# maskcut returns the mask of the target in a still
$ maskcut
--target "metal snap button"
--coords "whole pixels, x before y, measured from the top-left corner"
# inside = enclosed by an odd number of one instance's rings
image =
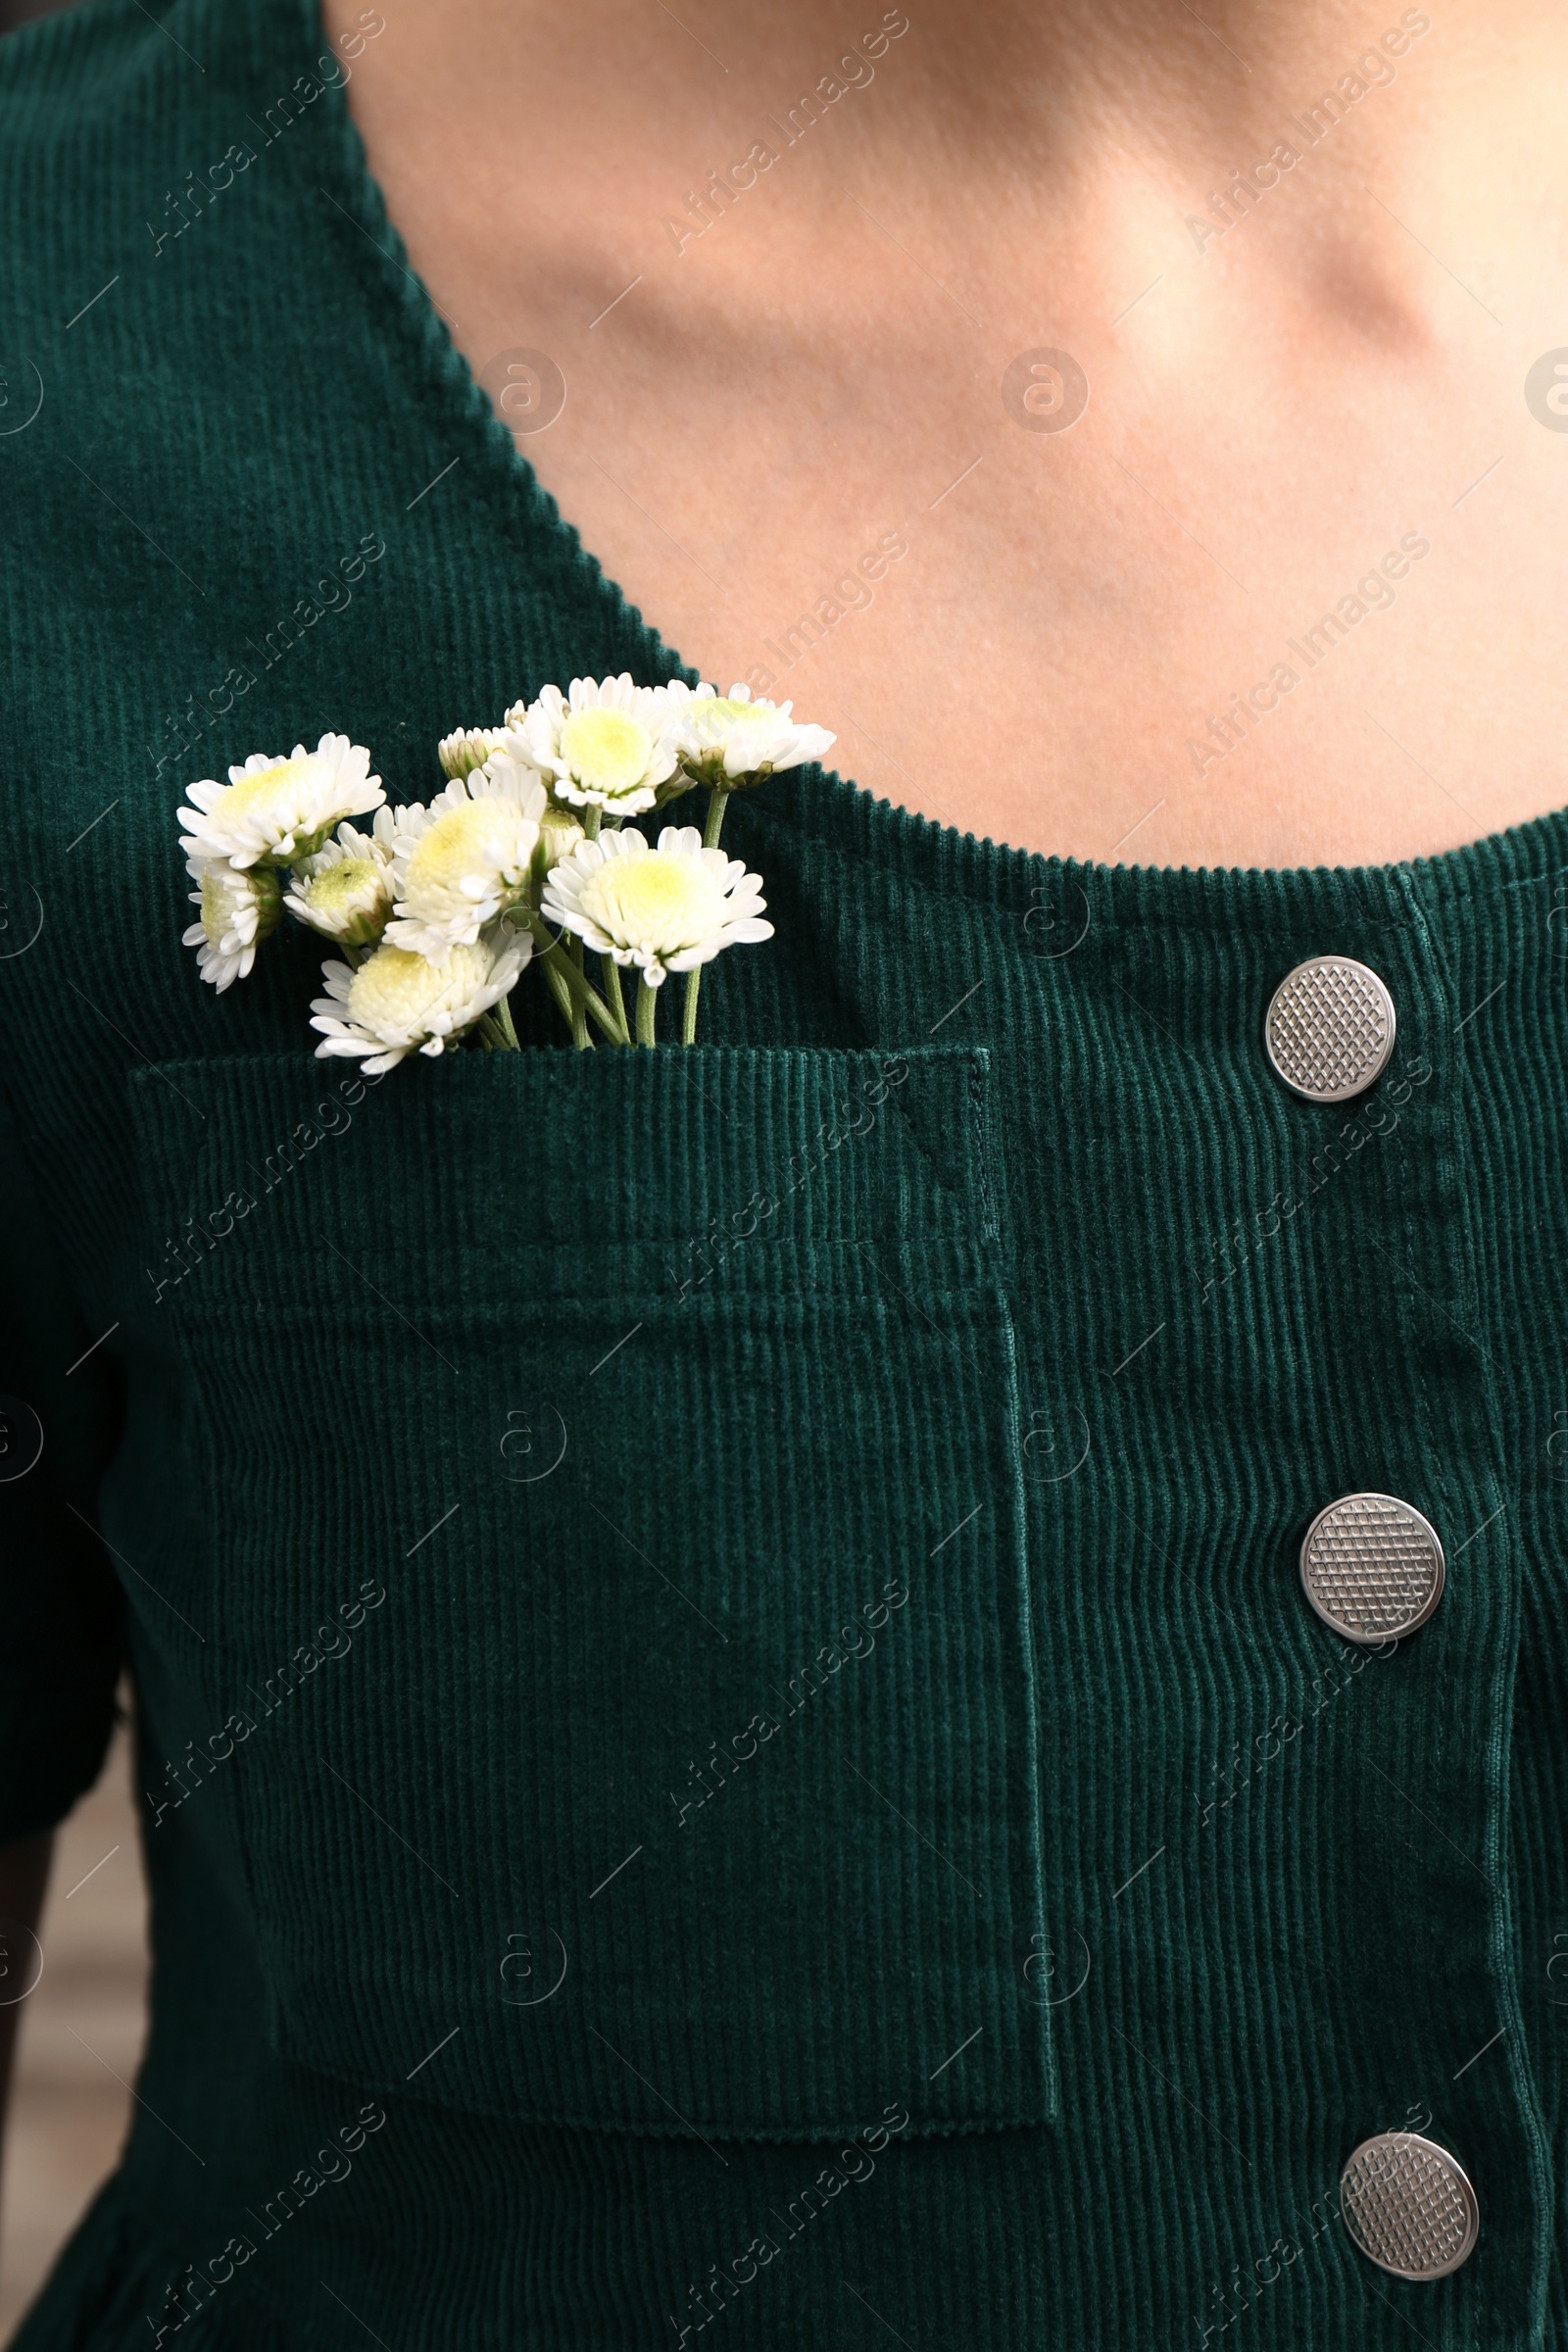
[[[1404,2280],[1435,2280],[1456,2270],[1471,2254],[1479,2232],[1479,2204],[1470,2180],[1453,2156],[1433,2141],[1409,2132],[1385,2132],[1362,2141],[1346,2164],[1340,2181],[1342,2215],[1353,2241],[1373,2263]]]
[[[1370,1645],[1412,1632],[1432,1615],[1443,1593],[1446,1572],[1444,1545],[1422,1513],[1398,1498],[1378,1493],[1356,1493],[1333,1501],[1315,1516],[1301,1544],[1299,1561],[1301,1584],[1312,1607],[1324,1622],[1349,1642]]]
[[[1270,1063],[1287,1086],[1309,1102],[1334,1104],[1365,1092],[1381,1074],[1394,1049],[1396,1022],[1393,999],[1378,974],[1348,956],[1318,956],[1299,963],[1282,979],[1270,1002],[1265,1022],[1265,1045]]]

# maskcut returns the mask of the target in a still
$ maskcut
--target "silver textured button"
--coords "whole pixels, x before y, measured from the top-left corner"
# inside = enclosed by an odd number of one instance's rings
[[[1443,1546],[1433,1527],[1415,1507],[1392,1495],[1358,1492],[1332,1502],[1315,1516],[1301,1544],[1299,1559],[1301,1583],[1314,1611],[1341,1636],[1356,1643],[1372,1644],[1411,1633],[1432,1615],[1443,1593],[1446,1566]]]
[[[1317,956],[1298,964],[1280,982],[1269,1004],[1265,1022],[1265,1044],[1270,1062],[1281,1079],[1298,1094],[1314,1102],[1333,1103],[1356,1097],[1376,1082],[1394,1050],[1396,1014],[1390,993],[1378,975],[1360,962],[1345,956]]]
[[[1355,2149],[1343,2170],[1340,2185],[1342,2212],[1347,2228],[1361,2251],[1385,2271],[1406,2280],[1434,2280],[1455,2271],[1472,2253],[1479,2230],[1479,2204],[1470,2180],[1453,2156],[1433,2141],[1409,2132],[1386,2132],[1368,2138]]]

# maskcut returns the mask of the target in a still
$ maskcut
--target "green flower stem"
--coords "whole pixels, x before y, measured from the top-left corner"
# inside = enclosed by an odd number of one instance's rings
[[[613,956],[608,955],[600,957],[605,996],[611,1009],[620,1024],[623,1032],[629,1036],[618,966]]]
[[[574,972],[580,987],[573,987],[571,1017],[572,1043],[577,1050],[587,1050],[589,1043],[587,1028],[587,1014],[582,993],[588,986],[584,974],[584,949],[580,937],[573,935],[567,948],[568,969]]]
[[[686,972],[683,1003],[682,1044],[689,1047],[695,1044],[697,1015],[702,970],[700,965]],[[710,794],[704,833],[704,847],[717,847],[730,793],[726,790],[715,787]]]
[[[636,1024],[637,1042],[639,1046],[652,1047],[656,1045],[656,1026],[657,991],[649,985],[645,975],[640,974],[636,1003]]]
[[[704,847],[717,847],[730,793],[726,788],[714,787],[710,795],[704,834]]]
[[[572,1001],[565,979],[558,961],[546,956],[537,959],[543,974],[564,1021],[570,1026],[572,1014]]]
[[[498,1031],[504,1048],[515,1052],[520,1049],[510,1009],[510,997],[503,996],[493,1008],[491,1016]]]
[[[599,807],[589,806],[583,809],[583,828],[585,838],[589,840],[597,839],[601,829],[603,811]]]
[[[617,1023],[609,1007],[586,980],[579,964],[574,963],[568,955],[562,953],[563,937],[552,933],[541,916],[532,909],[526,909],[526,917],[530,931],[541,953],[536,959],[542,964],[548,977],[559,977],[567,994],[569,1004],[590,1017],[613,1045],[624,1046],[630,1042],[624,1023]]]

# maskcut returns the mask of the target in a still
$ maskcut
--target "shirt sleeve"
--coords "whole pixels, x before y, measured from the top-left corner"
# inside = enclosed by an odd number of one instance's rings
[[[115,1360],[103,1351],[78,1361],[92,1343],[66,1281],[7,1103],[0,1097],[0,1845],[53,1827],[99,1775],[114,1720],[116,1689],[123,1652],[122,1594],[96,1528],[96,1487],[121,1418]]]

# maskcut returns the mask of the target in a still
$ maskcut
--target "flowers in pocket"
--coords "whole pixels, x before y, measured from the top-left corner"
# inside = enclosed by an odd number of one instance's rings
[[[184,933],[204,978],[221,992],[251,971],[258,948],[287,912],[337,946],[311,1014],[319,1056],[353,1055],[377,1074],[415,1051],[435,1056],[471,1034],[489,1050],[517,1050],[509,994],[530,964],[539,971],[576,1045],[654,1046],[659,992],[669,973],[684,975],[682,1043],[694,1043],[702,967],[727,946],[770,938],[760,879],[717,846],[729,795],[826,754],[835,736],[736,686],[723,697],[711,685],[638,687],[624,674],[544,687],[533,703],[513,705],[499,728],[458,730],[438,745],[446,786],[427,804],[390,806],[367,750],[334,733],[282,759],[258,753],[219,781],[193,782],[179,814],[198,919]],[[700,786],[710,793],[705,827],[664,825],[655,841],[631,823]],[[634,1017],[628,1017],[619,974],[637,970]],[[587,952],[599,957],[600,986],[588,977]]]

